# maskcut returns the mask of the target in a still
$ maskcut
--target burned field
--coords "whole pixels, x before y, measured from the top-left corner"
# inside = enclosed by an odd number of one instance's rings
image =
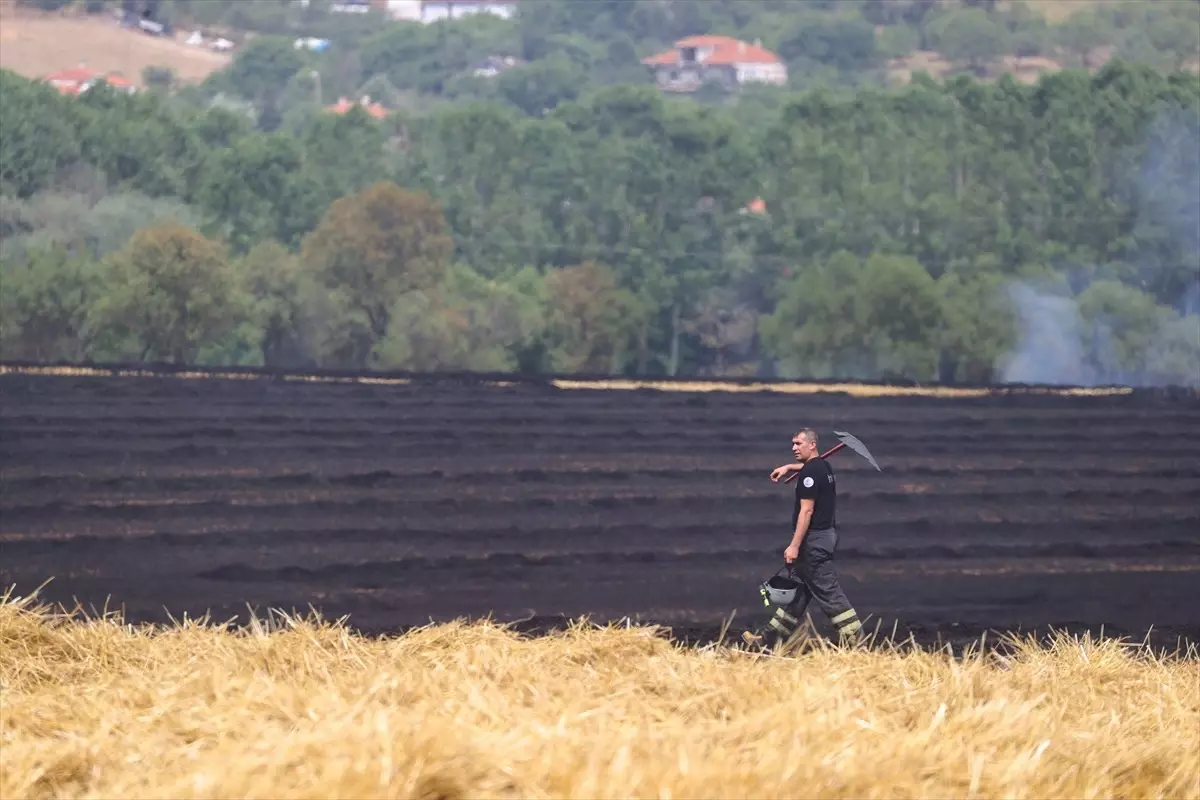
[[[682,638],[710,638],[733,610],[735,629],[763,613],[756,585],[782,565],[793,488],[769,482],[770,469],[789,460],[789,436],[800,424],[816,427],[828,449],[832,430],[850,431],[869,445],[883,472],[846,449],[832,457],[839,474],[840,571],[848,593],[872,630],[961,642],[991,631],[1065,629],[1152,639],[1163,647],[1200,639],[1200,615],[1193,597],[1200,574],[1200,398],[1147,390],[1111,396],[1010,395],[950,398],[816,393],[563,389],[544,384],[307,382],[298,380],[0,374],[0,583],[24,595],[51,578],[41,596],[56,603],[123,609],[130,622],[201,616],[245,619],[248,607],[306,611],[310,605],[369,634],[458,617],[491,616],[535,629],[565,617],[661,622]]]

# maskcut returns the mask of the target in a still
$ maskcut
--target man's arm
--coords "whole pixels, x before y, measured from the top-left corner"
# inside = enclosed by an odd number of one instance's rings
[[[778,483],[780,479],[784,479],[785,483],[790,482],[803,467],[804,465],[797,463],[783,465],[774,469],[769,477],[774,482]]]
[[[811,520],[814,508],[814,499],[803,498],[800,502],[800,507],[795,529],[789,546],[785,551],[785,560],[790,563],[799,557],[799,551]]]
[[[814,510],[815,504],[815,500],[806,498],[801,500],[801,505],[792,542],[796,547],[801,544],[809,526]]]

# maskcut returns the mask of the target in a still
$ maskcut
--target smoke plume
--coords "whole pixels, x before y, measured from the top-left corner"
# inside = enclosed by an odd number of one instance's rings
[[[1089,280],[1079,281],[1076,273],[1070,282],[1085,284],[1075,294],[1030,282],[1013,282],[1006,290],[1018,322],[1018,338],[1014,347],[996,366],[1003,382],[1088,386],[1117,384],[1138,387],[1175,385],[1200,386],[1200,147],[1200,111],[1189,109],[1163,113],[1147,127],[1141,159],[1133,161],[1133,178],[1114,194],[1133,203],[1138,212],[1132,235],[1137,244],[1132,263],[1119,271],[1123,284],[1146,295],[1128,292],[1124,313],[1093,314],[1086,320],[1078,302],[1093,279],[1103,274],[1115,279],[1118,269],[1092,268]],[[1152,316],[1145,313],[1151,297],[1159,307]]]
[[[1014,283],[1007,287],[1008,298],[1017,313],[1019,337],[1013,351],[1008,354],[1001,366],[1001,380],[1006,383],[1061,385],[1094,385],[1094,378],[1084,364],[1082,357],[1082,321],[1074,298],[1045,293],[1029,283]]]

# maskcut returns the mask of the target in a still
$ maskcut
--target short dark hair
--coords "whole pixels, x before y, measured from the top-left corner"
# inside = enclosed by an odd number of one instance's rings
[[[815,445],[818,443],[818,437],[815,431],[810,428],[802,428],[793,435],[798,436],[802,435],[804,436]]]

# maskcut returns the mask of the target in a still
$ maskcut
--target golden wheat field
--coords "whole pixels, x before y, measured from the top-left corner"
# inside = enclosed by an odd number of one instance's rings
[[[391,639],[361,639],[343,625],[277,615],[243,630],[189,620],[164,628],[126,626],[116,616],[80,618],[9,595],[0,603],[1,797],[127,798],[207,797],[586,798],[815,797],[1192,798],[1200,796],[1200,665],[1184,658],[1156,655],[1114,642],[1061,639],[1049,646],[1017,642],[1008,654],[955,656],[900,647],[842,650],[816,645],[791,655],[753,654],[728,648],[686,649],[648,628],[579,625],[557,635],[531,639],[489,623],[432,625]]]

